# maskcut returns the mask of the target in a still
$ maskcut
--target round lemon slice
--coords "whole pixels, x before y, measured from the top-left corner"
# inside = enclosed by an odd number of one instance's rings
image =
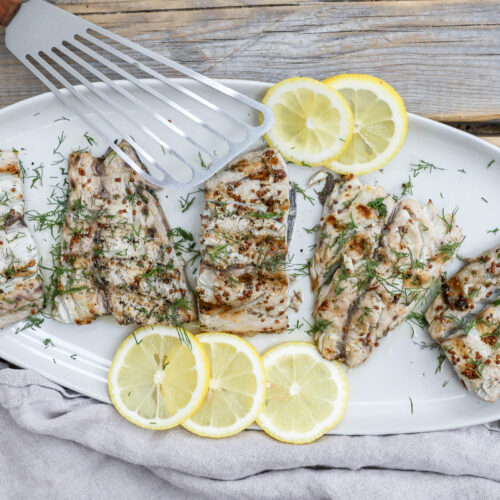
[[[267,434],[282,442],[300,444],[314,441],[336,425],[342,417],[346,408],[348,397],[348,383],[340,363],[324,360],[314,345],[306,342],[292,342],[279,345],[266,352],[263,358],[267,379],[266,401],[262,411],[257,418],[257,422]]]
[[[210,370],[206,353],[199,341],[190,332],[160,325],[140,327],[123,342],[115,355],[109,372],[108,381],[109,394],[116,409],[124,418],[141,427],[151,429],[168,429],[181,423],[192,415],[202,403],[208,389]]]
[[[202,406],[182,425],[188,430],[198,435],[207,437],[218,438],[234,435],[249,426],[255,419],[263,406],[265,395],[265,373],[262,361],[258,353],[251,344],[237,336],[224,333],[207,333],[196,336],[205,349],[209,358],[211,372],[208,392]]]
[[[343,74],[326,79],[324,83],[341,93],[350,106],[354,116],[354,132],[351,142],[341,156],[327,166],[337,173],[359,175],[368,173],[383,167],[394,157],[401,147],[405,139],[407,131],[407,115],[403,100],[391,86],[382,80],[373,76],[356,74]]]
[[[262,102],[273,110],[275,120],[274,125],[264,136],[268,144],[279,151],[286,159],[299,165],[314,166],[321,166],[333,161],[345,150],[352,137],[353,125],[353,119],[351,111],[348,105],[341,95],[330,87],[311,78],[297,77],[281,81],[269,89]]]

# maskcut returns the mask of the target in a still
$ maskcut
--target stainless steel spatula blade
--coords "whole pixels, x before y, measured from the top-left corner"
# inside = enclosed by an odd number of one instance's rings
[[[6,25],[6,46],[25,65],[67,106],[91,128],[140,175],[156,187],[177,186],[191,187],[202,183],[263,135],[273,125],[273,114],[266,106],[222,84],[124,38],[40,0],[30,0],[19,7],[19,0],[0,0],[0,24]],[[124,137],[136,149],[148,171],[141,168],[116,145],[116,141]],[[176,72],[182,79],[167,78],[164,73]]]

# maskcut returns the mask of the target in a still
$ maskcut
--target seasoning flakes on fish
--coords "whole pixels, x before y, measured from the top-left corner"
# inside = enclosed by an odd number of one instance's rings
[[[66,323],[88,324],[99,316],[108,314],[105,292],[95,284],[94,278],[96,271],[95,240],[98,228],[98,219],[103,209],[103,201],[100,196],[102,184],[99,175],[99,161],[87,152],[73,152],[68,159],[68,169],[69,189],[67,210],[61,233],[61,252],[57,288],[52,315],[55,320]]]
[[[43,305],[43,285],[38,276],[38,256],[35,243],[24,221],[24,205],[23,186],[20,174],[20,164],[17,154],[13,151],[0,151],[0,328],[21,320],[37,312]]]
[[[288,278],[286,273],[288,212],[290,207],[288,182],[285,162],[278,153],[269,148],[245,154],[205,183],[205,195],[206,207],[201,219],[201,262],[197,285],[199,301],[200,322],[203,329],[213,331],[221,330],[242,334],[283,331],[288,326]]]
[[[363,291],[350,315],[345,334],[345,351],[344,358],[347,365],[353,367],[362,363],[379,344],[380,339],[399,325],[416,306],[424,301],[442,273],[444,266],[458,246],[462,238],[462,234],[451,215],[438,216],[431,200],[425,207],[413,200],[403,200],[397,204],[383,231],[380,243],[374,254],[374,260],[366,264],[362,272],[366,279],[363,285]]]
[[[67,267],[60,280],[60,291],[56,301],[55,319],[66,322],[87,323],[102,315],[111,314],[121,324],[149,324],[154,323],[179,324],[193,320],[196,316],[194,298],[187,285],[182,257],[175,252],[169,233],[168,223],[156,197],[141,178],[115,152],[111,152],[102,159],[96,159],[87,153],[74,153],[70,156],[69,167],[70,190],[67,215],[63,229],[61,253],[63,267]],[[124,141],[118,146],[140,165],[134,149]]]
[[[496,298],[500,285],[500,247],[495,247],[476,258],[469,260],[463,268],[447,281],[442,283],[441,291],[426,312],[426,318],[429,323],[429,331],[433,339],[441,345],[447,358],[452,364],[458,376],[469,392],[486,401],[494,403],[500,396],[500,357],[499,348],[500,326],[500,299]]]
[[[356,178],[346,176],[334,184],[330,184],[331,191],[325,200],[323,216],[318,228],[318,241],[311,269],[312,288],[317,291],[313,314],[316,319],[313,327],[320,352],[328,359],[339,359],[343,354],[344,347],[342,338],[349,311],[353,306],[359,294],[361,282],[366,279],[363,273],[364,266],[371,260],[383,227],[394,206],[394,202],[381,186],[362,185]]]

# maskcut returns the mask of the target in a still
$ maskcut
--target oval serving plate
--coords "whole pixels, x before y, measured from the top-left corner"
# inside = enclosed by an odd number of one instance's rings
[[[365,364],[349,372],[350,400],[344,419],[332,432],[338,434],[385,434],[440,430],[481,423],[500,418],[500,401],[494,404],[483,403],[463,388],[446,361],[439,369],[438,350],[427,347],[432,341],[427,332],[404,323],[386,337]],[[473,256],[500,242],[500,234],[488,232],[500,225],[500,150],[468,134],[410,113],[407,139],[400,152],[383,170],[360,178],[364,183],[381,183],[389,192],[400,195],[402,183],[412,174],[413,197],[422,204],[431,198],[439,210],[451,211],[458,206],[456,220],[467,236],[460,250],[461,256]],[[23,323],[0,330],[0,357],[20,366],[35,370],[53,381],[107,403],[107,372],[114,352],[133,327],[118,326],[111,318],[102,318],[87,326],[63,325],[47,318],[39,328],[21,330]],[[0,149],[17,148],[30,177],[41,163],[43,185],[26,178],[26,210],[48,211],[48,198],[54,187],[64,182],[65,159],[73,149],[88,147],[95,156],[105,153],[99,136],[94,136],[87,126],[68,112],[52,94],[43,94],[0,110]],[[289,253],[296,267],[305,262],[312,252],[316,236],[303,230],[317,224],[322,210],[312,187],[305,191],[313,198],[314,204],[298,194],[298,214]],[[303,291],[303,301],[299,313],[290,313],[290,326],[303,325],[289,333],[253,336],[249,339],[261,353],[285,340],[311,340],[306,332],[313,302],[308,276],[300,276],[291,285],[291,289]],[[191,194],[196,199],[189,209],[182,213],[180,201],[189,192],[163,190],[159,197],[171,226],[180,226],[198,236],[203,193]],[[260,101],[270,84],[227,79],[226,84]],[[313,171],[309,168],[290,165],[290,178],[304,189]],[[53,240],[49,232],[37,232],[35,237],[40,251],[46,260]],[[443,170],[424,171],[414,178],[410,167],[421,160],[429,161]],[[446,269],[454,273],[461,265],[456,258]],[[91,144],[85,136],[86,132],[98,142]]]

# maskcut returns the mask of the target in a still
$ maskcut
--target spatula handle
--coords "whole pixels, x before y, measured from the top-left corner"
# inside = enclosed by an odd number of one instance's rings
[[[6,27],[14,16],[21,4],[21,0],[0,0],[0,25]]]

